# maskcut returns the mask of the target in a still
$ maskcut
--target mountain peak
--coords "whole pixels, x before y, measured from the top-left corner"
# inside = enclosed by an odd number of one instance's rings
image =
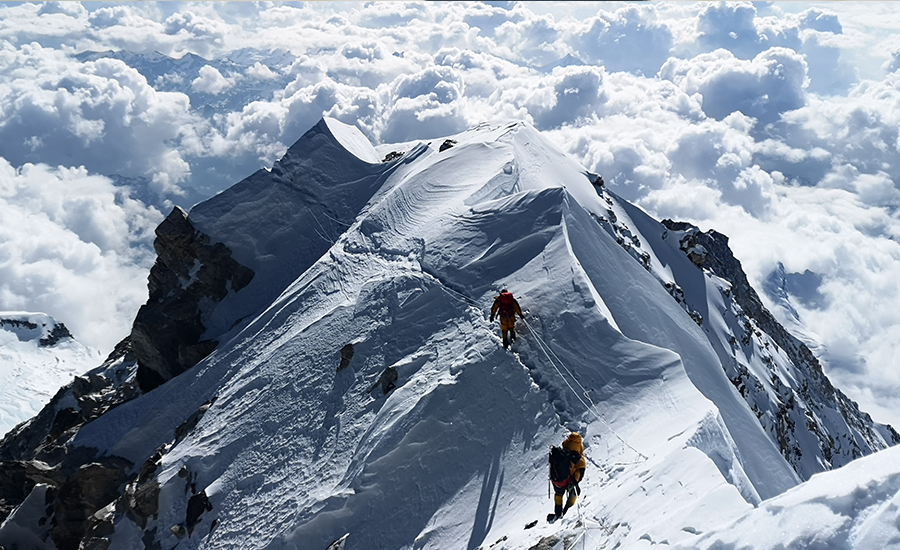
[[[29,492],[0,496],[34,514],[13,515],[0,529],[0,545],[25,532],[53,538],[59,548],[97,539],[127,546],[226,548],[245,545],[248,532],[259,547],[327,549],[334,541],[347,550],[366,549],[486,547],[509,550],[574,541],[587,521],[607,527],[603,544],[629,548],[657,542],[689,547],[696,538],[801,483],[808,476],[896,442],[894,431],[873,423],[833,389],[809,351],[781,330],[762,308],[722,235],[675,223],[663,224],[621,199],[527,123],[483,123],[463,133],[401,148],[393,162],[380,163],[360,131],[332,119],[323,119],[300,138],[271,171],[261,170],[187,212],[175,211],[158,230],[160,259],[153,269],[147,310],[158,309],[108,361],[61,392],[36,423],[2,442],[0,454],[13,447],[22,483],[42,483]],[[553,508],[546,496],[547,452],[574,429],[582,434],[588,466],[578,503],[579,525],[571,516],[551,525],[535,521]],[[506,349],[490,314],[492,299],[502,287],[513,291],[524,313],[514,324],[518,338]],[[135,388],[148,342],[162,342],[156,348],[180,364],[159,380]],[[232,258],[247,277],[206,278],[224,258]],[[156,337],[191,332],[191,343],[171,347]],[[36,457],[53,461],[41,472],[33,470]],[[189,243],[185,253],[169,254],[179,242]]]
[[[19,341],[33,341],[44,347],[53,346],[63,340],[72,338],[71,334],[63,323],[58,322],[50,316],[43,313],[21,312],[0,312],[0,329],[15,335]]]

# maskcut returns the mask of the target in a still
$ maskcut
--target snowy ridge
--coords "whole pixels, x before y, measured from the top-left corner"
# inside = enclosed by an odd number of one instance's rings
[[[619,223],[611,226],[618,231],[626,223],[636,230],[630,241],[618,240],[631,254],[643,260],[647,269],[653,273],[704,330],[730,380],[802,480],[814,474],[846,464],[851,460],[900,442],[900,437],[892,427],[877,424],[853,402],[831,384],[814,355],[801,341],[787,332],[766,309],[727,246],[727,237],[712,231],[701,233],[697,227],[667,220],[661,224],[626,202],[615,199],[621,210]],[[686,267],[689,262],[702,264],[702,270]]]
[[[782,548],[884,549],[897,547],[897,512],[900,489],[900,474],[896,466],[900,453],[900,449],[895,447],[855,461],[840,470],[815,475],[807,482],[764,503],[714,532],[705,535],[683,548],[702,549],[725,549],[749,548],[763,550]],[[771,529],[773,521],[777,521],[778,529]]]
[[[722,298],[730,283],[698,268],[659,224],[607,191],[526,123],[484,124],[453,137],[449,148],[435,142],[407,147],[398,159],[383,164],[355,129],[325,119],[302,137],[270,171],[263,170],[190,211],[189,220],[257,274],[248,286],[202,312],[209,334],[222,343],[206,360],[148,393],[119,400],[72,435],[66,456],[127,465],[125,479],[110,486],[121,495],[95,513],[82,532],[58,532],[33,502],[44,501],[46,485],[38,485],[0,529],[0,545],[43,536],[61,550],[94,539],[109,541],[110,547],[323,549],[348,533],[343,549],[529,548],[579,542],[590,548],[694,545],[724,524],[798,485],[801,477],[723,368],[722,338],[727,339],[729,304]],[[557,524],[534,523],[551,510],[546,481],[547,450],[574,428],[584,435],[588,465],[579,506]],[[511,351],[503,350],[485,312],[502,286],[512,290],[527,313]],[[125,348],[95,373],[99,387],[117,377],[132,384],[134,365]],[[397,373],[396,389],[384,393],[378,380],[390,368]],[[793,376],[789,363],[776,363],[783,377]],[[741,358],[756,358],[757,347],[746,347]]]

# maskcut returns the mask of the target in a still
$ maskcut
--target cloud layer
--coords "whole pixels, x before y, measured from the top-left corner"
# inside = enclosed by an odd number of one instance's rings
[[[146,245],[162,217],[159,211],[131,198],[128,189],[116,187],[108,178],[88,174],[84,168],[51,168],[45,165],[28,164],[16,169],[0,158],[0,212],[4,221],[0,226],[0,302],[3,310],[50,311],[71,328],[76,338],[108,353],[116,342],[129,332],[130,323],[140,305],[146,301],[146,276],[156,256]]]
[[[374,142],[401,142],[453,134],[487,119],[527,119],[624,196],[656,216],[683,219],[725,232],[757,286],[781,262],[789,273],[814,272],[819,300],[795,303],[805,325],[820,339],[831,375],[878,418],[900,424],[900,307],[900,193],[896,176],[900,162],[900,42],[893,31],[900,23],[896,14],[877,5],[709,3],[576,4],[381,2],[365,4],[129,3],[111,6],[62,2],[0,6],[0,213],[5,234],[0,242],[0,309],[40,309],[70,324],[91,345],[108,349],[143,300],[151,229],[162,214],[146,204],[169,205],[160,196],[189,204],[194,197],[212,194],[274,160],[324,114],[358,125]],[[131,195],[101,175],[119,174],[148,183]],[[90,281],[104,281],[105,295],[87,290]]]

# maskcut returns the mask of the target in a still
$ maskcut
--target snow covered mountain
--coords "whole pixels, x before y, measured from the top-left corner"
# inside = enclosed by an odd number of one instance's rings
[[[553,548],[645,548],[653,545],[723,547],[716,533],[730,522],[759,529],[783,502],[815,502],[822,494],[822,473],[900,442],[895,430],[875,423],[829,383],[814,356],[767,313],[720,234],[672,221],[658,222],[621,199],[523,122],[491,123],[430,143],[372,147],[357,129],[326,118],[304,135],[279,162],[186,212],[176,208],[157,230],[157,262],[149,276],[150,299],[137,315],[131,334],[100,367],[60,391],[47,407],[0,442],[0,505],[8,516],[0,528],[0,545],[39,548],[508,549]],[[580,503],[563,521],[547,525],[547,451],[572,429],[584,434],[588,467]],[[527,313],[511,351],[504,350],[485,312],[503,286],[513,291]],[[897,477],[888,459],[878,459],[879,471],[833,507],[837,514],[891,501],[890,488],[865,501],[857,489]],[[897,519],[896,507],[877,516],[882,527]],[[826,540],[847,541],[846,533],[836,526]],[[810,535],[801,529],[774,544]],[[861,475],[855,463],[847,468],[856,481]],[[396,389],[382,382],[396,374]]]
[[[285,50],[262,51],[248,48],[231,52],[227,58],[208,60],[189,52],[180,58],[172,58],[158,52],[148,53],[138,53],[125,50],[99,52],[87,51],[74,55],[81,62],[107,58],[120,60],[143,75],[151,86],[160,91],[184,93],[190,97],[192,108],[206,113],[237,110],[255,100],[268,99],[276,89],[282,89],[291,79],[288,71],[295,58],[291,53]],[[198,81],[204,68],[215,70],[220,78],[229,81],[211,89],[204,86]]]
[[[5,434],[18,424],[31,418],[41,410],[60,387],[71,382],[73,377],[88,371],[96,365],[97,354],[74,339],[65,326],[46,314],[22,312],[0,312],[0,434]]]

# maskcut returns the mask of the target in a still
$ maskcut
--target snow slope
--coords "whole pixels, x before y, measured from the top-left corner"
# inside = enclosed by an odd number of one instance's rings
[[[73,339],[63,325],[46,314],[23,312],[0,312],[0,438],[17,425],[36,415],[59,388],[97,364],[98,354]]]
[[[692,264],[662,226],[594,184],[594,179],[523,122],[484,124],[454,137],[455,146],[440,152],[441,141],[405,146],[401,158],[386,164],[356,129],[326,118],[306,134],[271,171],[261,171],[190,211],[190,221],[257,274],[247,287],[199,313],[220,347],[198,365],[150,392],[114,407],[80,429],[69,444],[70,456],[124,457],[141,475],[136,492],[158,493],[155,511],[144,520],[114,504],[97,513],[110,523],[109,547],[324,549],[348,533],[343,549],[519,549],[536,547],[643,548],[708,543],[723,524],[752,514],[800,483],[800,477],[723,367],[722,329],[731,302],[719,301],[727,284]],[[584,435],[588,468],[579,505],[560,522],[548,525],[547,451],[573,429]],[[500,346],[497,327],[486,319],[492,299],[503,286],[513,291],[526,313],[510,352]],[[0,545],[22,541],[40,521],[40,485],[0,529]],[[377,380],[388,367],[398,372],[397,388],[384,395]],[[338,368],[348,343],[354,351],[348,367]]]
[[[900,469],[896,466],[900,460],[900,449],[895,447],[857,460],[841,469],[815,475],[808,482],[766,502],[712,533],[705,534],[684,548],[728,550],[772,550],[786,548],[826,548],[830,550],[875,549],[900,548]]]

